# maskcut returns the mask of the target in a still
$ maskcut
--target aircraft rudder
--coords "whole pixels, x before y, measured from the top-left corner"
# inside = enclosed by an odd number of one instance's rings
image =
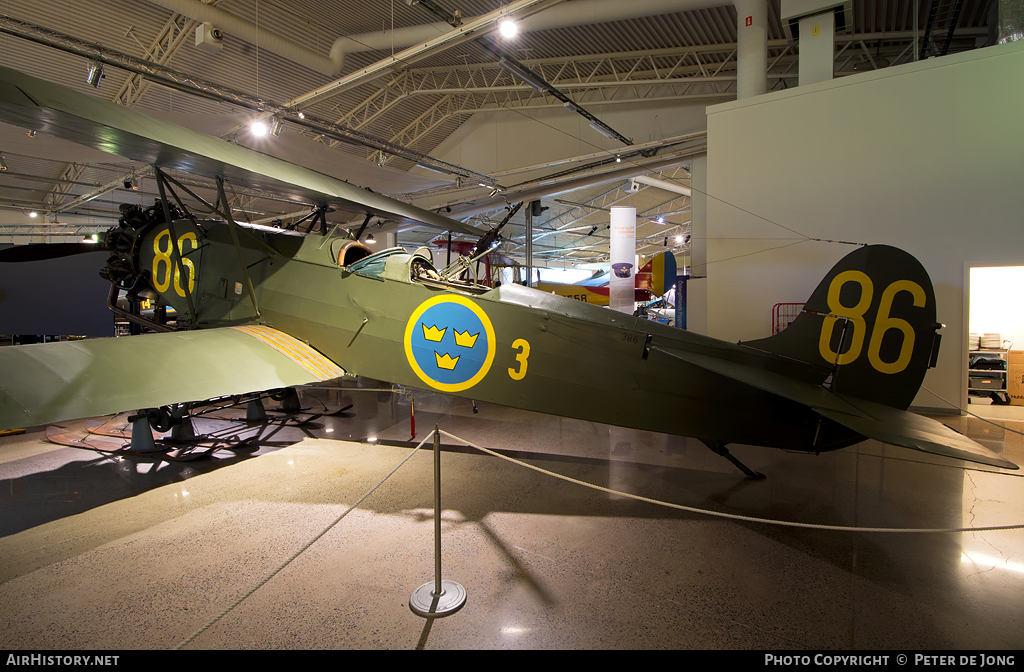
[[[862,246],[840,260],[816,287],[795,321],[780,334],[744,345],[814,364],[832,376],[831,389],[835,392],[872,400],[905,410],[916,395],[927,369],[934,365],[938,342],[934,291],[927,272],[917,259],[899,248],[885,245]]]

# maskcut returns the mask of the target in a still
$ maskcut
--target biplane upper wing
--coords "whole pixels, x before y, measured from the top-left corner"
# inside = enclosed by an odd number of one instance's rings
[[[305,204],[329,205],[356,214],[370,214],[407,223],[419,224],[478,236],[482,233],[472,226],[387,197],[329,176],[223,140],[154,118],[137,111],[56,85],[8,68],[0,67],[0,111],[5,122],[20,126],[130,159],[208,177],[222,176],[226,181],[283,195]]]
[[[152,408],[170,404],[330,380],[345,373],[336,364],[306,344],[270,327],[246,326],[142,335],[124,338],[105,338],[0,348],[0,429],[33,426],[57,421],[116,413],[129,409]]]
[[[1008,469],[1018,469],[1018,466],[985,447],[939,422],[913,413],[856,397],[833,393],[821,386],[807,383],[766,370],[758,369],[720,358],[674,349],[662,349],[668,354],[710,371],[805,405],[822,415],[868,438],[921,451]]]

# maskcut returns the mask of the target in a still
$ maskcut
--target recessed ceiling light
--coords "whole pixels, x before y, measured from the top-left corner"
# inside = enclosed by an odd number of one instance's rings
[[[506,17],[499,23],[499,31],[502,37],[509,39],[515,37],[518,31],[518,24],[512,17]]]

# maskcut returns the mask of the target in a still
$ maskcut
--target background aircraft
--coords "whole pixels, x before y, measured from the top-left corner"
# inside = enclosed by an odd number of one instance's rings
[[[674,286],[676,278],[676,266],[674,256],[669,252],[664,252],[647,262],[635,275],[636,282],[635,301],[648,301],[654,296],[662,296]],[[610,273],[606,271],[586,280],[575,283],[539,282],[532,286],[540,290],[598,306],[608,306]]]
[[[725,448],[731,442],[818,453],[869,439],[1005,468],[1017,466],[941,424],[906,411],[939,349],[934,294],[926,272],[911,255],[887,246],[863,246],[842,259],[815,289],[798,319],[779,336],[743,344],[728,343],[512,284],[492,289],[457,279],[475,260],[460,258],[448,268],[437,268],[425,247],[411,254],[399,247],[374,254],[348,232],[307,233],[236,224],[224,204],[225,178],[272,187],[321,207],[343,208],[368,220],[374,216],[480,234],[472,227],[295,166],[6,69],[0,69],[0,107],[9,121],[155,165],[162,199],[151,208],[128,207],[104,241],[112,253],[104,272],[111,281],[111,304],[121,288],[136,298],[157,299],[187,317],[188,329],[176,331],[153,321],[142,322],[162,334],[0,348],[0,430],[331,379],[347,373],[535,411],[698,438],[751,475]],[[176,190],[189,190],[160,171],[167,166],[216,177],[221,197],[209,208],[222,219],[205,221],[189,212]]]

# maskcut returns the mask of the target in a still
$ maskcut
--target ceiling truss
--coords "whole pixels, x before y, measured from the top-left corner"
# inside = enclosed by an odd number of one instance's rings
[[[648,102],[726,99],[736,96],[736,43],[614,53],[565,58],[525,59],[521,62],[580,105],[594,106]],[[534,110],[564,107],[564,103],[545,93],[534,89],[491,60],[455,66],[405,69],[377,82],[374,92],[337,118],[337,123],[361,130],[369,129],[403,103],[422,97],[437,97],[428,108],[403,127],[388,134],[380,127],[376,131],[393,143],[427,153],[437,145],[429,141],[433,132],[454,120],[460,123],[471,114],[504,110]],[[912,61],[914,33],[905,32],[838,35],[834,69],[840,75]],[[788,40],[773,40],[768,42],[769,64],[767,74],[770,91],[796,86],[798,55]],[[363,152],[363,159],[408,169],[412,163],[374,149]],[[972,40],[984,34],[980,29],[960,29],[955,33],[959,39]],[[307,133],[333,147],[339,142]]]

